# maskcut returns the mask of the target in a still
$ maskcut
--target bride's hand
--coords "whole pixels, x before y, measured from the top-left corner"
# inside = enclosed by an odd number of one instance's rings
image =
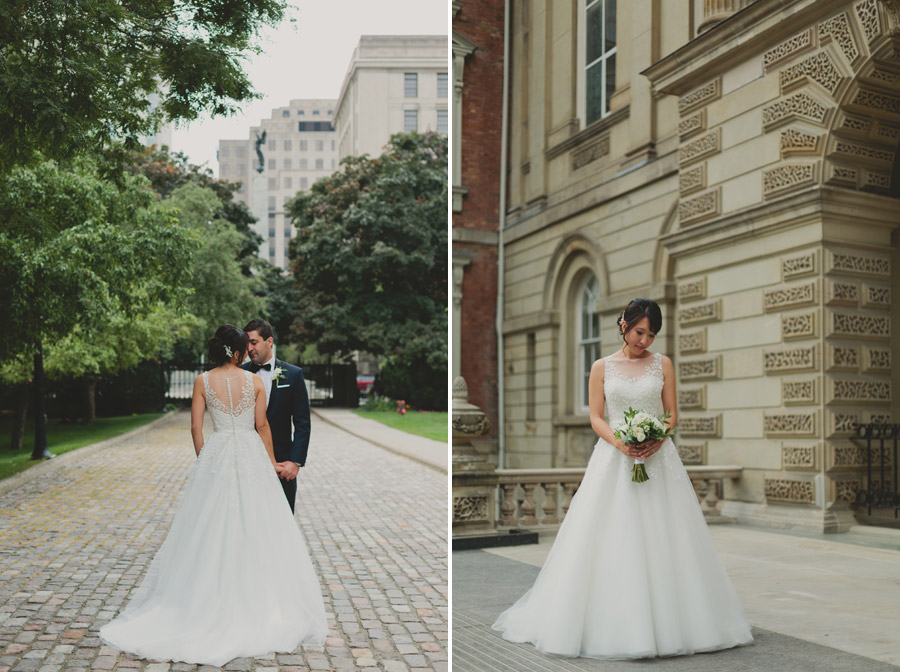
[[[645,459],[658,452],[663,442],[662,440],[650,440],[637,445],[637,457],[641,459]]]
[[[616,448],[628,457],[635,458],[639,458],[641,450],[642,444],[632,444],[624,443],[620,440],[616,442]]]

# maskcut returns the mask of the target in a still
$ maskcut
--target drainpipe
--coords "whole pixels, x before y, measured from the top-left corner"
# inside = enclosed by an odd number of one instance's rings
[[[508,129],[509,108],[509,72],[510,30],[510,0],[504,0],[504,29],[502,107],[499,206],[498,237],[498,277],[495,327],[497,339],[498,395],[498,468],[505,468],[505,390],[503,325],[505,292],[504,281],[505,264],[504,231],[506,225]]]

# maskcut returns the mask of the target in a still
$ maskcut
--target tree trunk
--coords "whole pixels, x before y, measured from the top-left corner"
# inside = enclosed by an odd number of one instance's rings
[[[96,390],[97,380],[93,377],[87,377],[85,383],[85,424],[92,424],[96,419]]]
[[[46,405],[45,398],[45,378],[43,364],[42,342],[38,341],[37,351],[34,356],[35,427],[35,439],[31,459],[35,460],[52,458],[54,455],[48,450]]]
[[[30,381],[21,384],[17,402],[17,407],[12,430],[10,448],[12,450],[21,450],[23,446],[23,441],[26,425],[27,411],[29,404],[29,391]]]

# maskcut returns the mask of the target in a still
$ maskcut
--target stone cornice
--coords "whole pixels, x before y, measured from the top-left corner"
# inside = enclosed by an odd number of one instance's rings
[[[641,73],[651,80],[654,94],[667,94],[682,95],[699,85],[721,74],[738,63],[746,60],[749,55],[775,44],[831,13],[847,5],[846,0],[757,0],[655,63]]]
[[[545,328],[558,327],[560,322],[560,317],[558,311],[541,311],[541,312],[529,314],[506,320],[503,322],[502,329],[504,335],[509,335],[521,332]]]
[[[545,150],[545,155],[547,159],[552,159],[568,151],[577,147],[588,140],[603,133],[615,125],[628,118],[630,113],[630,106],[626,106],[615,111],[588,126],[582,130],[556,145]]]
[[[492,246],[498,245],[499,233],[495,230],[489,230],[460,227],[453,227],[452,232],[452,241],[455,242]]]

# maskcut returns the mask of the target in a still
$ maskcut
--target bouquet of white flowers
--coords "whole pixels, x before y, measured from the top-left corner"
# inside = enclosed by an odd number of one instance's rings
[[[669,419],[671,413],[667,410],[663,418],[659,419],[649,413],[629,408],[624,415],[624,421],[614,428],[614,437],[628,444],[637,444],[650,440],[663,440],[674,433],[674,429],[666,427],[665,421]],[[645,482],[649,478],[646,472],[643,459],[635,458],[632,481],[637,482]]]

